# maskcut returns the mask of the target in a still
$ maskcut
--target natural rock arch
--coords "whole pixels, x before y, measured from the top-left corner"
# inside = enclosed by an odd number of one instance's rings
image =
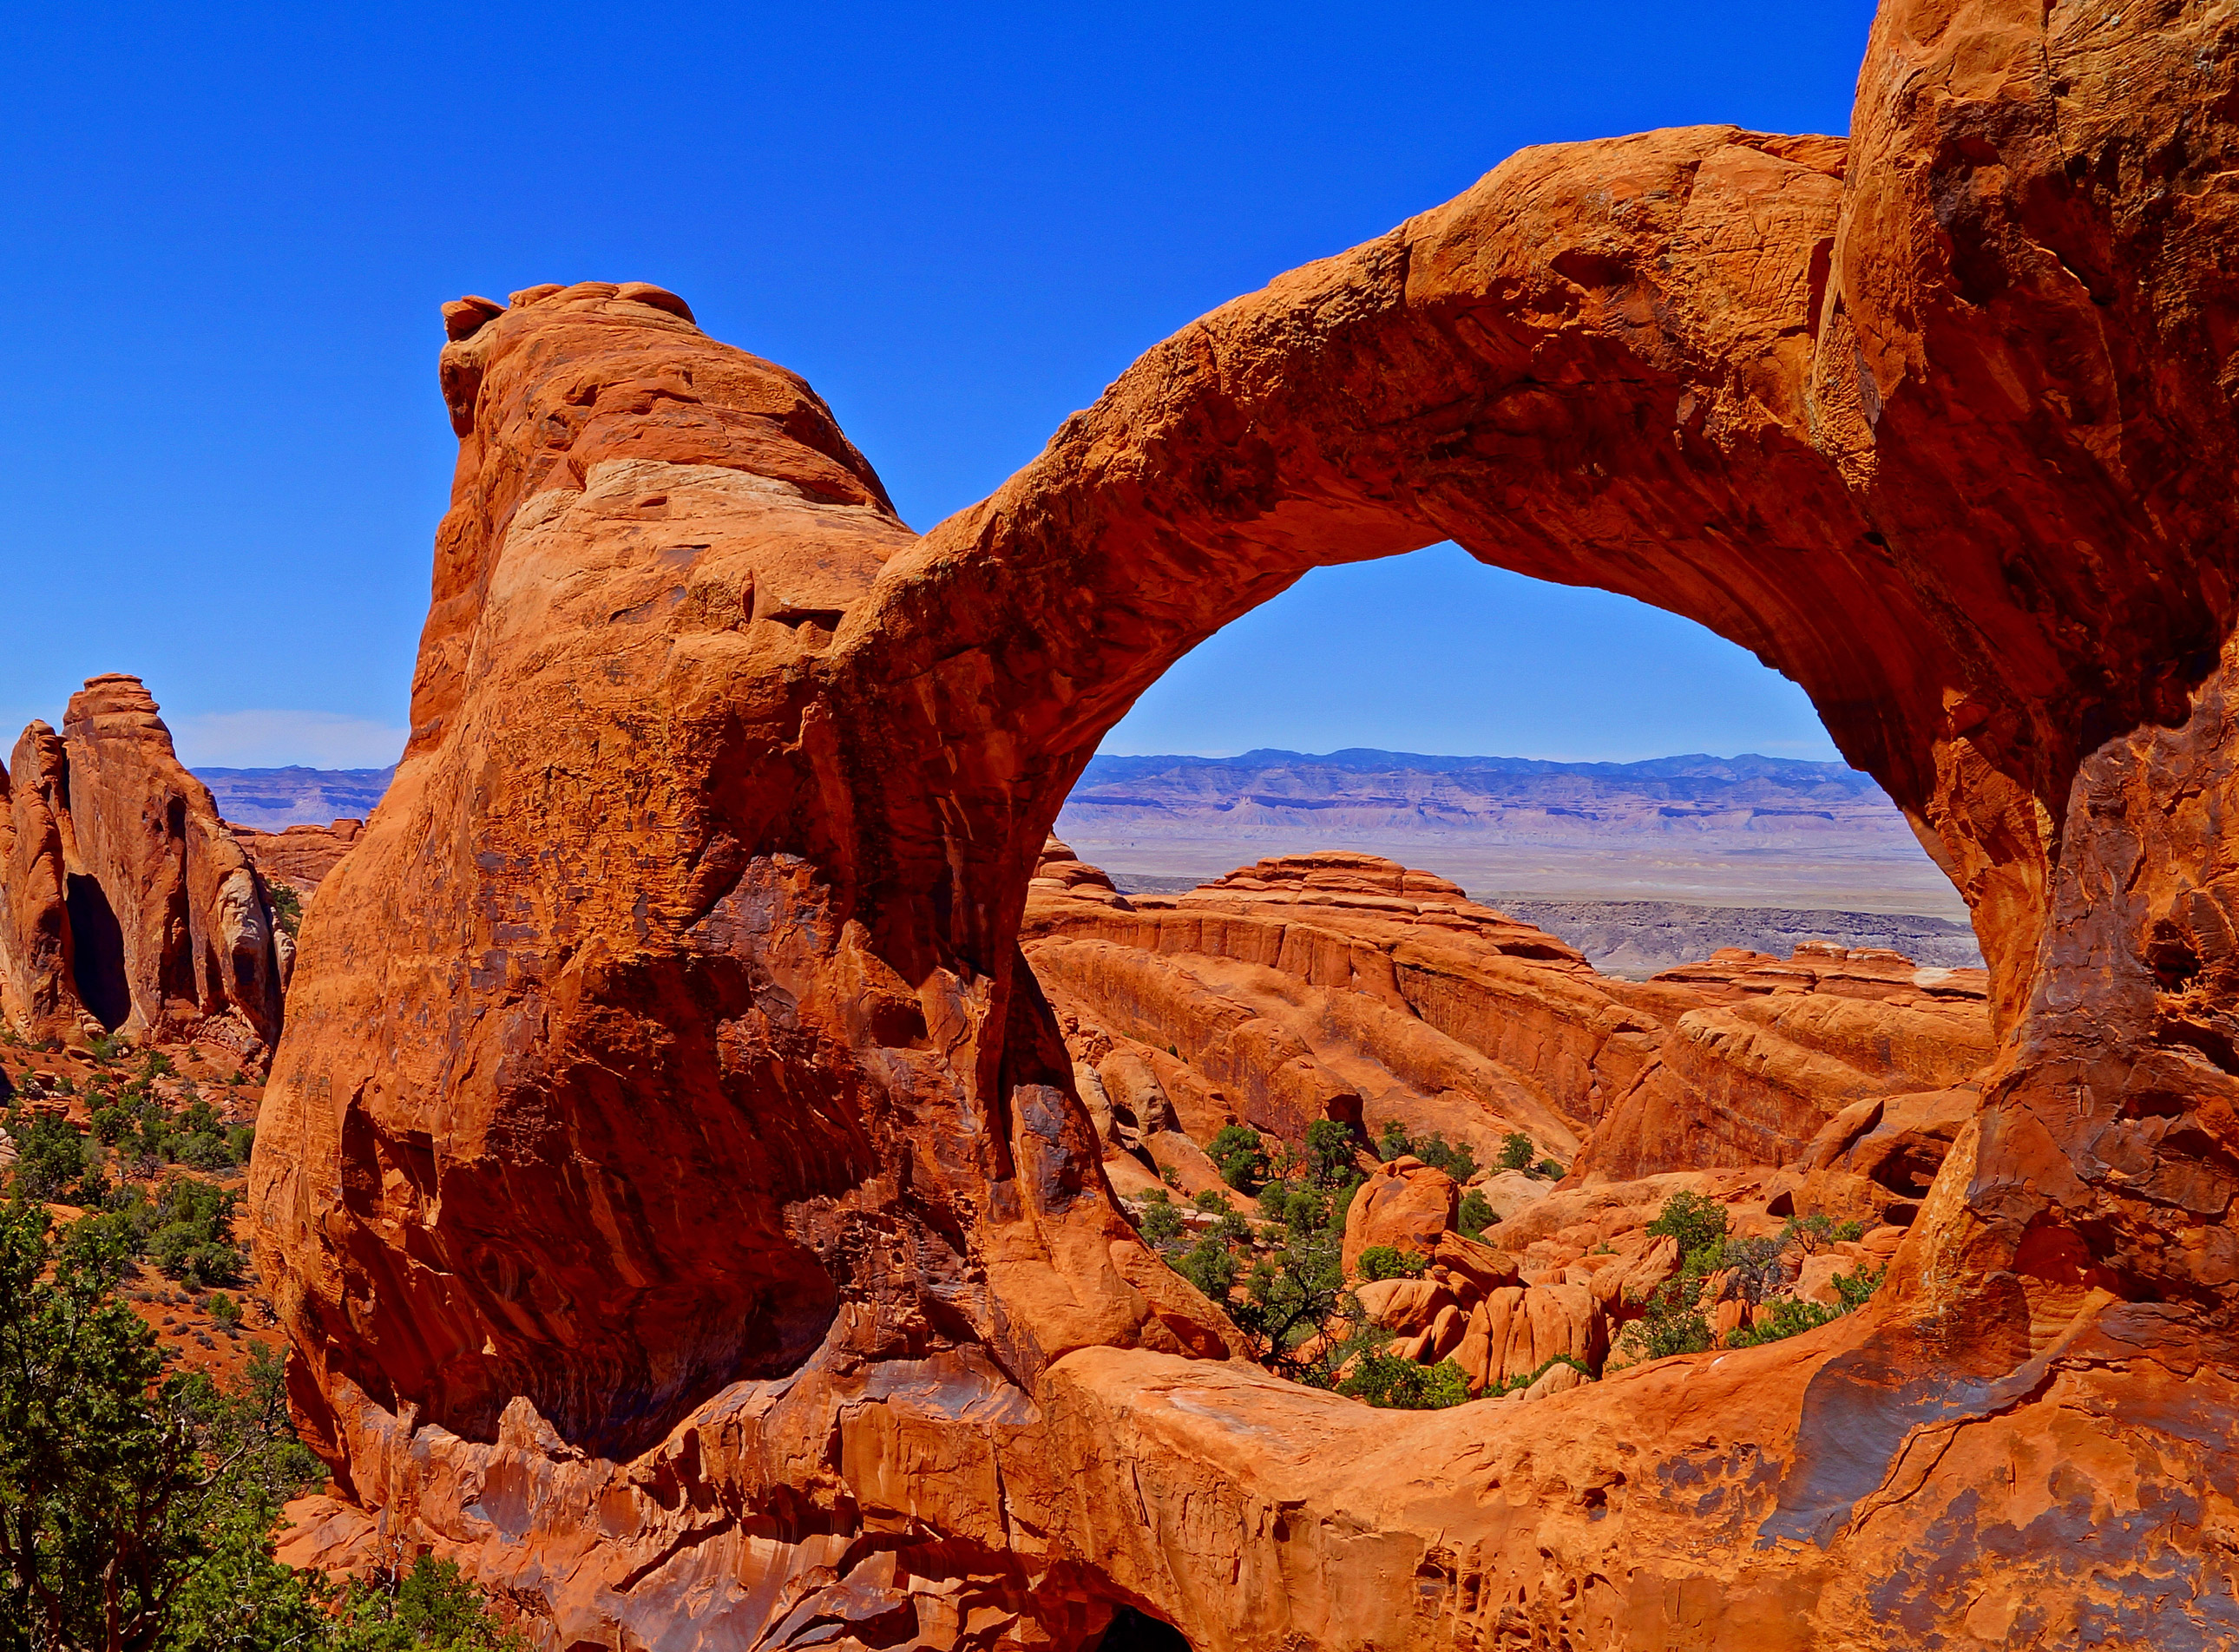
[[[1767,1646],[1884,1644],[1891,1626],[2056,1638],[2173,1611],[2229,1628],[2210,1529],[2234,1516],[2227,1450],[2239,984],[2222,809],[2230,782],[2234,21],[2204,3],[2098,15],[1890,0],[1875,28],[1850,143],[1704,128],[1522,153],[1452,204],[1218,311],[1148,355],[993,499],[917,540],[801,381],[706,339],[660,289],[588,283],[453,305],[442,376],[462,446],[396,788],[311,912],[253,1178],[306,1426],[356,1496],[548,1605],[562,1640],[761,1643],[1074,1644],[1136,1604],[1206,1649],[1458,1643],[1536,1634],[1660,1645],[1722,1631]],[[1173,658],[1312,567],[1446,539],[1519,572],[1620,590],[1704,621],[1796,677],[1847,754],[1890,788],[1970,898],[1996,984],[2002,1063],[1870,1312],[1818,1336],[1583,1390],[1531,1423],[1372,1415],[1226,1362],[1221,1318],[1146,1253],[1114,1211],[1014,932],[1041,837],[1100,735]]]

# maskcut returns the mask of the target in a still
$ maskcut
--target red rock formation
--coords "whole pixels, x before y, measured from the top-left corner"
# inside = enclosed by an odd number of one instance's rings
[[[347,819],[336,820],[329,826],[297,824],[276,832],[267,832],[228,822],[227,829],[268,883],[282,883],[308,898],[362,834],[363,821]]]
[[[1949,1087],[1971,1077],[1992,1055],[1982,970],[1917,969],[1897,953],[1805,944],[1787,961],[1734,951],[1639,985],[1598,976],[1557,939],[1471,902],[1457,885],[1373,856],[1346,853],[1270,858],[1179,896],[1120,897],[1102,873],[1052,839],[1029,892],[1021,932],[1026,958],[1075,1045],[1085,1036],[1174,1053],[1199,1081],[1173,1085],[1186,1130],[1203,1144],[1224,1124],[1244,1121],[1294,1144],[1322,1116],[1364,1123],[1371,1137],[1394,1120],[1418,1138],[1435,1130],[1492,1164],[1512,1131],[1584,1177],[1628,1179],[1683,1168],[1792,1164],[1831,1116],[1856,1100]]]
[[[0,771],[0,1016],[36,1039],[81,1039],[101,1028],[79,999],[67,895],[67,766],[62,742],[47,725],[36,721],[24,731],[11,756],[12,775]]]
[[[0,894],[0,970],[9,1015],[37,1036],[81,1038],[104,1029],[148,1041],[200,1035],[254,1057],[277,1038],[282,1015],[281,964],[268,896],[256,871],[219,819],[208,790],[179,764],[155,703],[136,677],[94,677],[71,699],[60,740],[43,724],[33,723],[16,747],[7,821],[0,826],[6,888]]]
[[[1085,1645],[1123,1602],[1210,1649],[1473,1644],[2209,1644],[2229,1638],[2235,1163],[2239,966],[2226,831],[2235,790],[2229,490],[2239,441],[2224,372],[2238,283],[2239,20],[2200,3],[2111,12],[1884,0],[1849,144],[1706,128],[1525,151],[1452,204],[1217,312],[1146,356],[993,499],[914,541],[800,381],[701,338],[659,289],[594,284],[453,306],[443,382],[464,442],[398,787],[316,911],[253,1180],[307,1423],[357,1497],[547,1611],[560,1644]],[[1013,941],[1045,832],[1101,734],[1174,658],[1309,568],[1452,537],[1501,566],[1621,591],[1703,620],[1787,672],[1950,863],[1984,939],[1999,1051],[1871,1309],[1770,1347],[1654,1363],[1517,1408],[1379,1414],[1217,1357],[1219,1317],[1148,1260],[1115,1215],[1060,1038]]]

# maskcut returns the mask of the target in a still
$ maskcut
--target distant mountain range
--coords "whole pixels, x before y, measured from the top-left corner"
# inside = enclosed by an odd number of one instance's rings
[[[1241,836],[1330,830],[1436,835],[1496,833],[1506,839],[1569,843],[1619,830],[1630,834],[1887,835],[1917,853],[1909,828],[1873,780],[1843,765],[1746,755],[1727,759],[1697,754],[1624,763],[1566,763],[1501,757],[1436,756],[1354,748],[1319,756],[1266,748],[1222,760],[1185,756],[1095,757],[1065,806],[1059,833],[1098,837],[1213,827]]]
[[[255,769],[201,768],[191,771],[210,788],[223,819],[237,825],[276,831],[295,824],[326,825],[337,819],[367,818],[381,799],[395,772],[394,766],[383,768],[330,771],[299,766]]]

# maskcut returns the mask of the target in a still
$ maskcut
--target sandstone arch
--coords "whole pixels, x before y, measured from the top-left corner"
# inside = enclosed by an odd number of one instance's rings
[[[453,305],[442,376],[462,446],[397,786],[310,916],[253,1178],[307,1424],[352,1492],[546,1605],[561,1639],[612,1644],[1073,1645],[1135,1605],[1206,1648],[1507,1644],[1865,1646],[1932,1632],[2023,1645],[2177,1623],[2202,1645],[2231,1637],[2229,1409],[2239,976],[2222,810],[2230,786],[2234,15],[2177,0],[2116,18],[2074,8],[1890,0],[1875,25],[1850,143],[1702,129],[1524,152],[1454,203],[1225,308],[1152,352],[993,499],[917,539],[805,384],[701,335],[671,294],[595,282]],[[1617,588],[1702,620],[1796,676],[1845,751],[1906,806],[1970,898],[1997,985],[2002,1064],[1870,1315],[1806,1338],[1583,1390],[1505,1427],[1472,1408],[1397,1423],[1226,1361],[1221,1317],[1148,1258],[1114,1212],[1013,936],[1033,853],[1097,737],[1173,657],[1312,567],[1448,538],[1520,572]]]

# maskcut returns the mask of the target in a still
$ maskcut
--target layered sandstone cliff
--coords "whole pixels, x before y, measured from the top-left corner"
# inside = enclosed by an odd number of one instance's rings
[[[252,1179],[303,1423],[360,1508],[509,1589],[555,1646],[1091,1646],[1124,1606],[1209,1649],[1519,1645],[2211,1644],[2228,1636],[2234,1285],[2239,967],[2229,852],[2236,648],[2228,479],[2239,467],[2223,325],[2239,299],[2239,19],[2204,4],[2111,12],[1884,0],[1848,143],[1703,128],[1525,151],[1452,203],[1218,311],[1150,353],[991,500],[917,539],[801,381],[707,339],[660,289],[590,283],[453,305],[442,381],[462,445],[397,786],[316,903]],[[1538,1400],[1402,1416],[1301,1388],[1228,1357],[1232,1327],[1144,1249],[1117,1211],[1058,1025],[1017,949],[1028,882],[1062,799],[1106,731],[1175,658],[1312,567],[1452,538],[1490,563],[1622,591],[1704,621],[1791,674],[1948,866],[1984,941],[1996,1049],[1870,1307],[1773,1345],[1655,1361]],[[1935,1119],[1868,1095],[1815,1130],[1797,1175],[1829,1175]]]
[[[253,1058],[265,1052],[281,1030],[284,939],[276,928],[266,885],[220,819],[208,790],[179,764],[156,703],[136,678],[114,674],[92,678],[70,701],[62,734],[37,721],[21,736],[0,788],[0,1006],[16,1027],[34,1038],[77,1041],[103,1032],[149,1041],[200,1035]]]
[[[309,897],[362,834],[364,822],[355,819],[341,819],[326,826],[296,824],[272,833],[228,821],[228,830],[268,883],[284,884],[301,896]]]
[[[1246,1124],[1297,1144],[1314,1118],[1340,1118],[1374,1138],[1393,1124],[1413,1138],[1436,1132],[1492,1164],[1515,1132],[1585,1179],[1632,1179],[1679,1170],[1794,1164],[1829,1119],[1857,1100],[1947,1090],[1970,1080],[1993,1054],[1982,970],[1919,969],[1897,954],[1806,944],[1787,960],[1735,952],[1637,984],[1600,976],[1561,941],[1477,904],[1446,879],[1352,851],[1269,858],[1183,894],[1120,896],[1106,877],[1052,839],[1032,879],[1020,935],[1028,963],[1066,1027],[1077,1066],[1180,1067],[1157,1082],[1199,1146],[1225,1124]]]

